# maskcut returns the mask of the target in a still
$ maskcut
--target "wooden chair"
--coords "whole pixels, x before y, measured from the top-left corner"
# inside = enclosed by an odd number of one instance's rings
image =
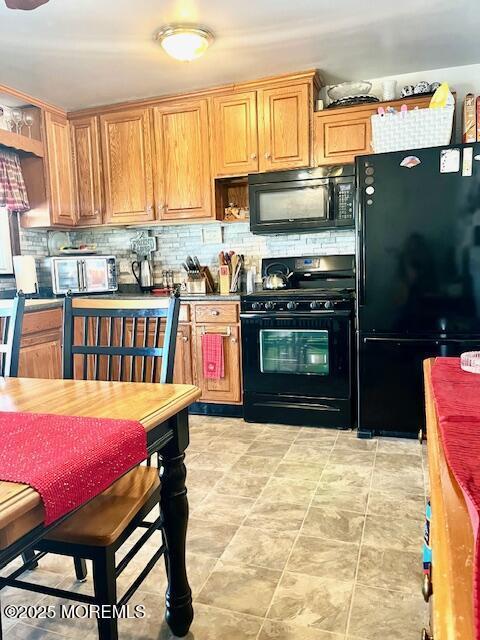
[[[76,512],[35,546],[40,553],[24,556],[24,564],[6,579],[0,579],[0,585],[26,589],[92,604],[122,606],[127,602],[153,568],[165,549],[164,544],[154,554],[138,577],[117,603],[116,579],[143,545],[162,525],[161,513],[152,523],[144,519],[160,502],[160,482],[158,468],[140,466],[132,470],[103,493]],[[70,298],[65,298],[64,339],[64,378],[74,377],[143,382],[171,382],[173,378],[174,357],[180,302],[179,298],[134,300]],[[56,553],[73,557],[77,579],[85,581],[87,573],[85,558],[93,561],[94,597],[32,584],[16,579],[27,568],[34,568],[41,557],[47,553]],[[115,566],[115,553],[135,529],[143,526],[146,531],[119,563]],[[98,620],[99,640],[115,640],[118,636],[116,618]],[[163,331],[160,321],[163,317],[166,321]]]
[[[7,300],[0,299],[0,376],[9,377],[14,377],[18,376],[20,344],[25,302],[24,296],[20,293],[15,299]]]
[[[173,378],[174,361],[180,302],[179,297],[134,299],[103,298],[93,299],[66,296],[65,301],[64,332],[63,377],[69,379],[75,378],[116,381],[172,383]],[[165,320],[164,331],[161,323],[161,319]],[[160,345],[163,333],[163,346]]]

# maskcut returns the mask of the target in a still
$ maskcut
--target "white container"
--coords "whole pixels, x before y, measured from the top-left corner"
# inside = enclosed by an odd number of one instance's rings
[[[371,116],[372,128],[372,145],[374,153],[379,153],[395,151],[449,145],[451,140],[454,110],[451,106],[437,109],[413,109],[405,112],[387,113],[382,116],[378,114]]]
[[[17,291],[21,291],[25,294],[32,294],[38,292],[38,285],[35,258],[32,256],[13,256],[13,262],[16,284]]]

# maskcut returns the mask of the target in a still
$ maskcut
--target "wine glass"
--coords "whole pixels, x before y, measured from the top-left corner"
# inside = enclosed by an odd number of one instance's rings
[[[17,109],[13,109],[11,114],[13,122],[14,122],[17,134],[20,134],[23,121],[23,112],[19,109],[15,108]]]
[[[23,116],[23,122],[28,129],[28,137],[30,138],[32,137],[31,133],[32,127],[34,123],[34,119],[32,115],[29,113],[24,113]]]

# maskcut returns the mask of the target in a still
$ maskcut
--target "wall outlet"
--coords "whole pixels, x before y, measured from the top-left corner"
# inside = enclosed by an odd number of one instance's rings
[[[223,227],[219,225],[220,226],[213,226],[209,227],[202,227],[202,240],[203,244],[223,244]]]

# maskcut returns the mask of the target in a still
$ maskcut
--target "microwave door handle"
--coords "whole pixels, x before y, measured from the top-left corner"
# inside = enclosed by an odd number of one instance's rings
[[[336,216],[336,211],[334,211],[335,203],[335,187],[333,181],[329,180],[328,183],[328,189],[327,220],[334,220]]]

